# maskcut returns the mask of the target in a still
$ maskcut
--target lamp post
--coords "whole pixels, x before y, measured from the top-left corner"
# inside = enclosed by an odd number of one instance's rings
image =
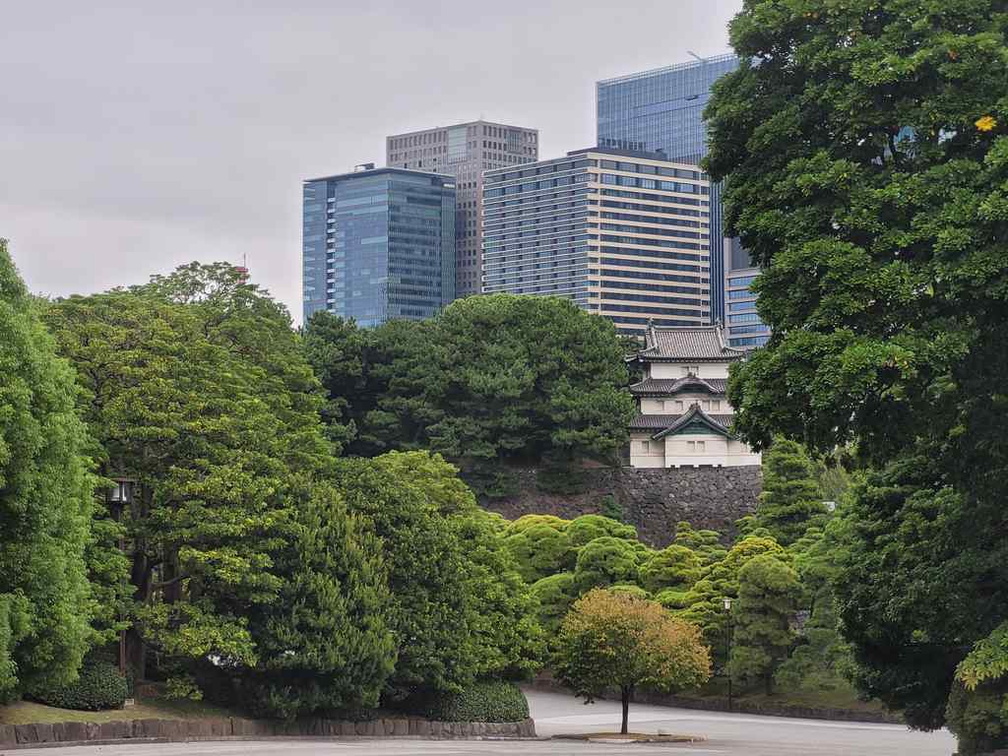
[[[725,667],[727,679],[728,707],[728,711],[731,712],[733,707],[731,666],[730,668],[732,645],[732,628],[731,623],[732,617],[731,613],[732,601],[731,597],[723,597],[723,606],[726,612],[727,616],[726,649],[726,663]]]
[[[111,516],[117,523],[121,521],[123,510],[132,505],[133,499],[134,479],[118,477],[112,479],[114,485],[106,493],[106,498]],[[121,629],[119,633],[119,666],[121,674],[126,675],[126,629]],[[125,538],[120,534],[119,545],[120,550],[125,554]]]

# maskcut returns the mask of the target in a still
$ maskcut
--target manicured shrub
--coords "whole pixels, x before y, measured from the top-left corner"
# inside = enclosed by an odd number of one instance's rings
[[[466,686],[460,693],[434,693],[418,698],[410,707],[413,712],[431,720],[455,722],[510,722],[521,721],[529,717],[528,703],[523,693],[513,682],[494,681],[479,681]]]
[[[50,689],[34,691],[31,697],[41,703],[60,708],[76,710],[93,711],[122,708],[128,693],[128,682],[115,666],[105,661],[88,659],[84,662],[77,681],[67,685]]]

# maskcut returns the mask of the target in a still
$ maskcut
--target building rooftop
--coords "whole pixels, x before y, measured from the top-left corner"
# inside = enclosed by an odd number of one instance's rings
[[[630,431],[653,431],[651,438],[659,438],[683,429],[691,425],[698,425],[705,426],[717,434],[734,437],[730,430],[733,419],[733,415],[715,414],[709,414],[694,404],[686,413],[675,415],[638,415],[630,424]]]
[[[503,128],[520,130],[532,133],[538,134],[538,129],[529,127],[510,124],[482,119],[477,120],[462,122],[439,126],[431,127],[404,132],[396,133],[385,138],[387,139],[398,138],[462,127],[478,125],[485,125]]]
[[[726,53],[704,58],[697,58],[693,60],[624,75],[601,80],[596,83],[597,87],[641,79],[698,67],[707,64],[715,64],[727,62],[738,57],[733,53]]]
[[[645,348],[638,352],[635,359],[642,361],[669,361],[673,362],[704,361],[735,361],[743,359],[745,351],[727,346],[722,326],[655,326],[652,322],[648,326],[645,338]]]
[[[653,151],[640,151],[614,148],[603,146],[596,146],[567,152],[568,157],[591,153],[594,154],[605,154],[614,156],[670,162],[683,162],[681,161],[671,161],[668,156],[663,150]]]
[[[303,179],[303,183],[308,183],[320,181],[336,180],[368,176],[372,176],[385,173],[392,173],[419,176],[437,177],[453,184],[456,180],[455,176],[425,171],[392,167],[376,167],[366,169],[350,171],[344,173],[307,179]]]
[[[632,394],[640,396],[668,396],[682,391],[691,390],[705,391],[713,395],[721,396],[725,394],[727,385],[727,379],[700,378],[695,376],[689,376],[680,378],[660,379],[648,378],[630,386],[629,389]]]

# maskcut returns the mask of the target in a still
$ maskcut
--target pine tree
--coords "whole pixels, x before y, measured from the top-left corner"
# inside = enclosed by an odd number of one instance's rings
[[[733,677],[744,680],[763,683],[766,693],[771,694],[774,674],[777,668],[786,658],[794,636],[790,624],[796,610],[800,592],[800,584],[797,573],[790,567],[772,555],[767,554],[750,559],[739,571],[738,599],[733,608],[734,628],[729,665]]]
[[[782,546],[787,546],[799,539],[811,525],[821,518],[825,513],[814,464],[799,443],[785,439],[777,439],[763,457],[763,490],[760,495],[756,513],[751,522],[753,527],[764,527]]]

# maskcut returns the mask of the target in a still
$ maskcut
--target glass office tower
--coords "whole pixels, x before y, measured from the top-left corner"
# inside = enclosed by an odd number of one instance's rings
[[[306,322],[315,311],[326,310],[357,321],[362,326],[371,327],[392,319],[423,319],[434,315],[455,298],[455,181],[453,177],[416,171],[386,168],[375,169],[369,165],[363,170],[303,182],[303,314]]]
[[[697,163],[707,154],[706,133],[703,112],[710,98],[710,90],[715,81],[738,67],[739,60],[734,54],[726,54],[597,82],[597,130],[599,146],[664,153],[671,161]],[[720,184],[711,185],[710,239],[711,259],[711,321],[725,321],[725,283],[723,226]]]
[[[756,295],[750,290],[750,286],[760,272],[759,268],[754,267],[747,252],[736,239],[727,239],[725,245],[726,295],[727,299],[726,306],[725,332],[728,345],[736,348],[747,349],[763,346],[769,338],[770,330],[761,320],[756,310]]]

